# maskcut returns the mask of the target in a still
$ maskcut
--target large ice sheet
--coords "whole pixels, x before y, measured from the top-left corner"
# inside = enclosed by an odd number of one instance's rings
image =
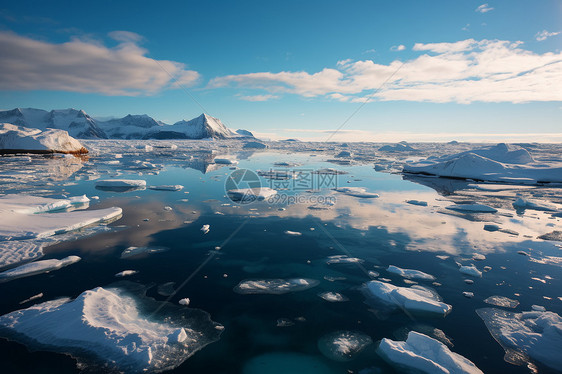
[[[210,320],[209,315],[202,311],[177,306],[167,303],[162,304],[144,296],[138,286],[127,283],[122,283],[115,286],[104,288],[100,287],[83,292],[73,301],[67,298],[49,301],[21,310],[0,317],[0,332],[3,336],[24,343],[32,349],[53,351],[70,354],[77,359],[80,366],[92,366],[100,369],[130,373],[147,372],[159,372],[175,368],[200,349],[219,339],[222,327]],[[158,307],[162,311],[153,316],[151,315]]]
[[[462,373],[482,374],[482,371],[473,363],[463,356],[453,352],[444,344],[426,335],[413,331],[409,333],[406,341],[395,341],[385,338],[382,339],[377,349],[377,353],[388,362],[400,369],[408,371],[432,374],[442,373],[443,374],[464,374]]]
[[[519,313],[515,313],[495,308],[483,308],[476,311],[496,341],[503,347],[506,352],[504,359],[508,362],[518,365],[526,363],[530,357],[558,371],[562,366],[562,317],[554,312],[537,310]]]
[[[433,314],[445,316],[452,310],[452,306],[448,304],[441,302],[439,296],[434,292],[426,288],[420,286],[404,287],[395,286],[391,284],[374,280],[366,283],[366,294],[368,298],[372,298],[387,305],[410,312]]]

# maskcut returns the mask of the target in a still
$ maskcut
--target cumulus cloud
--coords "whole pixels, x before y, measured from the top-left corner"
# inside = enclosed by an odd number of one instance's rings
[[[548,32],[547,30],[543,30],[535,35],[536,40],[539,41],[543,41],[550,37],[555,36],[560,34],[562,32]]]
[[[267,94],[263,95],[243,96],[239,96],[237,97],[241,100],[253,102],[262,102],[270,100],[279,98],[280,97],[276,95]]]
[[[335,68],[325,68],[317,73],[283,71],[278,73],[264,72],[225,76],[214,78],[208,85],[212,88],[232,86],[265,90],[271,94],[290,93],[306,97],[323,96],[340,101],[363,102],[367,94],[387,83],[373,96],[373,100],[388,101],[392,100],[469,103],[477,101],[484,102],[503,102],[562,101],[562,52],[550,52],[539,54],[523,49],[521,42],[469,39],[453,43],[416,43],[414,50],[424,53],[415,58],[404,62],[396,60],[386,65],[369,60],[355,61],[345,60],[338,63]]]
[[[125,31],[114,31],[108,35],[119,43],[114,47],[107,47],[98,41],[76,39],[60,44],[36,40],[9,32],[0,32],[0,67],[0,90],[51,90],[90,93],[99,93],[107,95],[147,95],[154,94],[164,89],[173,88],[179,84],[186,85],[194,84],[199,79],[199,73],[186,69],[185,65],[178,62],[163,60],[156,60],[146,57],[147,51],[137,44],[144,38],[137,34]]]
[[[391,51],[396,51],[394,52],[401,51],[402,51],[406,49],[407,48],[403,45],[399,45],[397,46],[393,46],[389,49],[391,49]]]
[[[494,9],[495,8],[491,7],[486,3],[479,6],[475,9],[476,12],[485,13],[486,13]]]

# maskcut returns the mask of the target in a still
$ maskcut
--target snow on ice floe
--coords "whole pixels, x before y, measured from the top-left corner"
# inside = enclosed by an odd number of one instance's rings
[[[260,188],[254,188],[234,189],[228,190],[227,193],[231,200],[239,202],[249,202],[257,200],[264,200],[268,198],[277,194],[277,191],[271,188],[267,187],[262,187]]]
[[[70,136],[67,131],[55,129],[47,129],[43,131],[38,129],[22,127],[7,123],[0,123],[0,154],[13,153],[52,153],[75,154],[85,154],[89,152],[79,141]]]
[[[32,214],[56,211],[66,209],[73,205],[82,204],[87,204],[90,200],[85,195],[81,196],[73,197],[66,199],[54,199],[28,195],[18,194],[9,194],[0,196],[0,214],[11,213],[28,214]]]
[[[377,349],[377,353],[386,361],[401,370],[413,371],[430,374],[440,373],[445,374],[457,374],[468,373],[475,374],[477,373],[482,374],[482,371],[473,363],[465,357],[453,352],[444,344],[439,341],[428,336],[411,330],[408,335],[406,341],[395,341],[385,338],[382,339]]]
[[[7,282],[16,279],[54,271],[75,263],[82,259],[78,256],[69,256],[60,260],[57,259],[41,260],[26,264],[17,267],[0,273],[0,283]]]
[[[365,349],[365,348],[373,343],[372,339],[367,335],[361,332],[347,331],[339,331],[325,335],[318,340],[318,348],[323,355],[328,358],[335,361],[342,362],[351,361]]]
[[[379,196],[378,194],[369,192],[364,188],[362,187],[343,187],[339,188],[336,188],[335,191],[342,193],[346,195],[361,198],[378,198]]]
[[[473,213],[496,213],[497,209],[488,206],[483,204],[454,204],[456,205],[447,206],[446,209],[447,209],[460,212]]]
[[[318,296],[327,301],[332,302],[344,302],[349,300],[347,297],[337,292],[324,292],[319,294],[318,295]]]
[[[408,279],[428,280],[432,281],[436,279],[433,275],[428,274],[418,270],[410,269],[404,269],[397,267],[393,265],[389,265],[387,269],[388,272],[396,274]]]
[[[146,180],[116,179],[110,180],[101,180],[96,182],[95,187],[101,190],[116,191],[116,192],[142,189],[146,188]]]
[[[273,294],[277,295],[291,292],[302,291],[317,286],[320,282],[313,279],[294,278],[290,279],[268,279],[246,280],[239,283],[234,289],[237,293],[244,294]]]
[[[562,318],[554,312],[536,310],[519,313],[515,313],[495,308],[485,308],[475,310],[484,322],[490,333],[506,352],[504,358],[507,362],[517,365],[529,363],[529,357],[551,368],[558,370],[562,367],[562,325]]]
[[[459,268],[459,270],[460,272],[467,275],[475,277],[482,277],[482,272],[479,270],[473,265],[467,266],[469,265],[464,265]]]
[[[519,301],[515,300],[502,296],[494,296],[496,295],[488,297],[483,301],[486,303],[492,305],[503,307],[514,308],[518,306],[519,305]]]
[[[144,288],[130,283],[121,283],[114,286],[96,288],[83,292],[74,300],[66,298],[49,301],[21,310],[15,311],[0,317],[0,335],[25,344],[33,350],[46,350],[70,354],[78,361],[79,367],[87,367],[128,373],[149,372],[159,372],[175,368],[199,350],[219,339],[221,326],[210,320],[209,315],[202,311],[159,302],[144,296]],[[159,313],[152,316],[153,310],[161,309]]]
[[[149,186],[148,188],[152,190],[171,191],[179,191],[183,189],[185,187],[181,185],[158,185],[156,186]]]
[[[407,173],[425,174],[438,176],[520,184],[535,184],[539,182],[562,182],[562,163],[541,164],[535,163],[529,152],[522,148],[517,148],[503,144],[499,144],[491,148],[477,149],[445,157],[430,159],[412,164],[406,164],[402,170]]]
[[[416,285],[409,287],[403,287],[395,286],[389,283],[374,280],[366,283],[365,293],[368,302],[377,301],[395,308],[400,308],[405,311],[440,315],[445,316],[452,310],[452,306],[448,304],[441,302],[438,294],[430,289]]]

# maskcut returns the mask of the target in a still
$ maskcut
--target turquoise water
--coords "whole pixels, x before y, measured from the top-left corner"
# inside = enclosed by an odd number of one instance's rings
[[[206,173],[187,167],[179,160],[168,164],[165,158],[157,159],[164,167],[156,174],[132,172],[130,168],[103,164],[102,178],[121,172],[118,178],[143,179],[150,185],[184,185],[183,191],[138,190],[120,193],[95,189],[95,181],[81,178],[87,171],[101,170],[95,159],[70,178],[53,183],[47,196],[74,195],[100,196],[89,204],[92,209],[115,206],[123,208],[123,218],[109,225],[114,230],[46,248],[44,259],[79,255],[83,260],[64,269],[0,284],[0,315],[21,308],[20,301],[42,291],[44,301],[63,296],[75,297],[85,290],[115,283],[115,273],[128,269],[140,271],[127,280],[150,286],[148,296],[163,301],[168,298],[157,293],[157,286],[169,282],[184,286],[169,300],[174,303],[187,296],[191,301],[190,307],[204,310],[225,327],[221,339],[200,351],[173,371],[179,373],[377,373],[394,371],[375,353],[376,341],[385,338],[404,340],[408,330],[427,331],[431,328],[441,329],[454,343],[453,351],[467,357],[485,372],[506,373],[526,373],[529,369],[508,364],[503,359],[504,351],[493,339],[475,310],[489,305],[482,301],[489,296],[499,295],[517,299],[521,305],[515,311],[529,310],[532,304],[544,305],[548,310],[562,314],[560,283],[562,271],[559,265],[530,261],[560,254],[558,244],[529,237],[482,231],[483,222],[499,220],[520,230],[544,226],[544,232],[552,230],[547,216],[535,212],[522,216],[489,215],[469,216],[449,213],[444,207],[453,204],[429,186],[405,180],[403,176],[376,172],[371,165],[341,166],[322,161],[315,156],[261,153],[240,161],[237,167],[253,170],[283,169],[272,165],[279,160],[298,162],[301,169],[316,170],[329,167],[348,172],[337,176],[337,187],[362,187],[379,194],[379,198],[365,199],[344,195],[327,188],[311,191],[289,189],[282,193],[334,197],[337,203],[328,210],[312,210],[307,203],[293,205],[271,204],[265,201],[242,205],[231,202],[225,194],[224,181],[232,170],[228,165]],[[425,280],[418,283],[434,288],[454,310],[445,318],[406,315],[400,311],[377,310],[366,304],[360,287],[371,279],[365,271],[376,271],[396,285],[407,286],[403,278],[384,271],[390,265],[420,270],[435,276],[439,286]],[[77,373],[73,359],[56,353],[30,352],[18,343],[0,340],[2,373]],[[322,356],[317,341],[327,334],[341,330],[358,331],[370,336],[374,343],[349,362],[338,362]],[[247,295],[234,292],[234,287],[244,279],[307,278],[318,280],[320,285],[304,291],[277,295]],[[130,246],[166,247],[166,251],[122,260],[121,251]],[[469,286],[455,261],[465,264],[473,263],[481,270],[486,266],[492,267]],[[328,256],[347,255],[363,260],[363,264],[327,264]],[[340,292],[350,300],[331,304],[317,295],[325,291]],[[410,199],[428,201],[427,208],[404,203]],[[292,326],[278,327],[277,321],[282,318],[292,321]],[[474,252],[485,254],[486,260],[475,261],[471,259]],[[208,235],[199,230],[205,223],[211,226]],[[464,298],[462,291],[474,292],[474,298]],[[286,235],[286,230],[303,233],[299,236]],[[551,372],[538,362],[539,372]],[[522,256],[518,251],[529,251],[533,256]],[[271,182],[261,179],[266,187]]]

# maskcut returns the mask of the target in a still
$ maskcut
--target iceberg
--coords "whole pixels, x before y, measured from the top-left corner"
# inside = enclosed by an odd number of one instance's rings
[[[412,279],[427,280],[432,281],[436,279],[433,275],[428,274],[418,270],[408,269],[404,269],[397,267],[393,265],[389,265],[387,269],[388,272],[396,274],[408,279]]]
[[[409,331],[406,341],[395,341],[385,338],[382,339],[377,349],[377,353],[386,361],[402,370],[431,374],[483,374],[483,372],[473,363],[465,357],[453,352],[444,344],[439,341],[428,336],[414,331]]]
[[[536,310],[519,313],[515,313],[495,308],[485,308],[475,310],[484,322],[490,333],[506,352],[504,357],[505,361],[517,365],[529,363],[529,357],[555,370],[559,370],[562,366],[562,331],[562,318],[556,313],[542,310]]]
[[[16,279],[49,272],[57,270],[75,263],[82,259],[78,256],[69,256],[60,260],[56,259],[42,260],[22,265],[15,268],[0,273],[0,283],[7,282]]]
[[[32,306],[26,309],[15,311],[0,317],[0,332],[3,336],[25,344],[33,350],[48,350],[72,355],[78,362],[78,366],[129,373],[149,372],[159,372],[175,368],[200,349],[220,338],[221,326],[210,320],[209,316],[206,312],[154,301],[141,294],[140,287],[131,283],[122,283],[112,287],[104,288],[100,287],[86,291],[73,300],[66,298],[49,301]],[[162,309],[159,313],[153,316],[152,311]]]
[[[88,153],[88,150],[77,140],[70,136],[67,131],[52,129],[42,130],[21,127],[7,123],[0,123],[0,154],[11,154],[24,153],[47,154],[51,153],[74,154],[78,155]]]
[[[312,279],[293,278],[291,279],[269,279],[247,280],[241,281],[234,289],[234,291],[241,294],[271,294],[278,295],[288,293],[290,292],[303,291],[316,286],[320,283],[316,280]]]
[[[365,293],[369,301],[374,300],[395,308],[399,308],[405,311],[440,315],[444,317],[451,312],[452,306],[440,301],[440,297],[433,291],[424,287],[415,285],[411,287],[403,287],[395,286],[391,284],[374,280],[366,283],[366,288]]]

